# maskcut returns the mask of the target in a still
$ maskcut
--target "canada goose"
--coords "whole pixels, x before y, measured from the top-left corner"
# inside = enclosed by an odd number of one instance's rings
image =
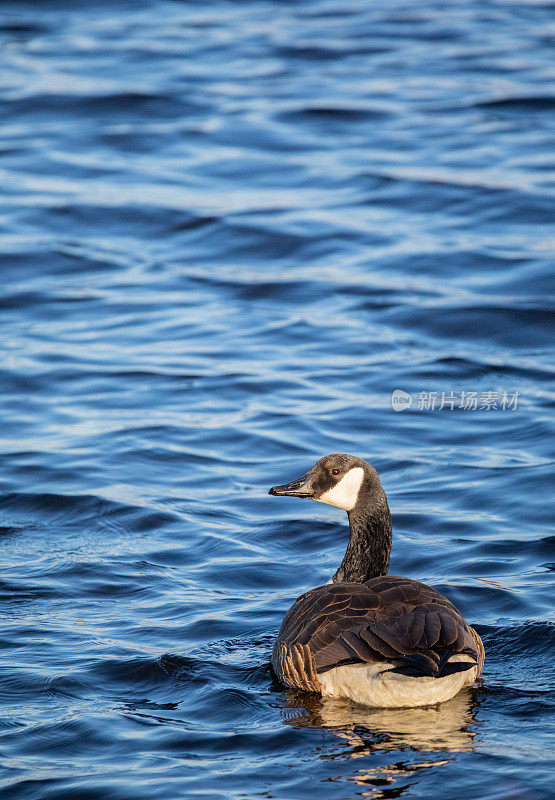
[[[414,707],[442,702],[451,698],[464,686],[473,682],[481,674],[485,650],[479,636],[450,601],[432,587],[411,579],[388,575],[392,535],[391,518],[386,496],[376,470],[361,458],[343,454],[324,456],[303,476],[287,484],[270,488],[269,494],[307,498],[347,510],[350,527],[350,539],[343,561],[329,583],[311,590],[299,597],[284,617],[272,654],[272,667],[278,678],[286,685],[335,697],[345,697],[364,705],[380,707]]]

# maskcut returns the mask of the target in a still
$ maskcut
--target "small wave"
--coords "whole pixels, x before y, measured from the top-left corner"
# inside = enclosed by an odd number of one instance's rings
[[[515,625],[493,626],[478,626],[488,650],[488,658],[503,659],[508,656],[519,659],[524,658],[542,658],[547,657],[555,663],[555,622],[543,621],[532,621]]]
[[[543,112],[555,109],[555,95],[532,95],[530,96],[522,96],[504,97],[481,101],[474,104],[476,108],[507,110],[512,110],[516,112],[529,111]]]
[[[382,109],[372,108],[374,109],[334,106],[311,106],[281,113],[278,117],[280,120],[288,122],[306,121],[327,123],[332,122],[337,122],[354,123],[362,121],[378,120],[387,116],[387,112]]]

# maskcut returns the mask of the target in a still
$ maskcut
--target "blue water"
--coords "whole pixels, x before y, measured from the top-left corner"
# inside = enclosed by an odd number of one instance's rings
[[[0,796],[20,800],[84,800],[420,798],[424,800],[542,800],[553,795],[555,628],[553,617],[555,537],[551,528],[552,364],[549,353],[555,220],[553,5],[548,2],[374,2],[370,0],[188,3],[147,0],[87,3],[18,1],[1,5],[1,130],[2,432],[0,479],[1,637],[0,700]],[[328,506],[266,496],[269,486],[291,480],[328,452],[350,452],[367,458],[379,469],[395,519],[392,572],[428,581],[446,593],[483,635],[487,654],[483,682],[442,706],[406,711],[370,710],[283,689],[273,680],[267,662],[283,614],[299,593],[330,578],[347,546],[344,514]],[[453,408],[440,397],[476,392],[477,408]],[[413,397],[409,410],[393,411],[390,394],[399,388]],[[423,407],[435,391],[436,408]]]

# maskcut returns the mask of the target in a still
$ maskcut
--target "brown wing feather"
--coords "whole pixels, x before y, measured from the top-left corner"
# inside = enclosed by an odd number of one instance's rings
[[[286,614],[274,647],[272,662],[275,673],[285,684],[315,691],[319,689],[318,674],[343,664],[352,663],[392,662],[396,670],[413,675],[429,675],[440,677],[445,671],[448,659],[454,654],[463,653],[470,655],[481,670],[483,662],[483,648],[476,632],[468,626],[454,605],[432,587],[413,580],[388,575],[372,579],[364,583],[337,583],[314,588],[300,597]]]

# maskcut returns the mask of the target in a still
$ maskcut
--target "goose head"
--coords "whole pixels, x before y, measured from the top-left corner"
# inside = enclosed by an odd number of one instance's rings
[[[346,454],[332,454],[323,457],[304,475],[286,484],[272,487],[269,491],[269,495],[306,498],[331,505],[349,512],[362,503],[373,505],[382,500],[384,493],[377,472],[369,463],[358,457]]]

